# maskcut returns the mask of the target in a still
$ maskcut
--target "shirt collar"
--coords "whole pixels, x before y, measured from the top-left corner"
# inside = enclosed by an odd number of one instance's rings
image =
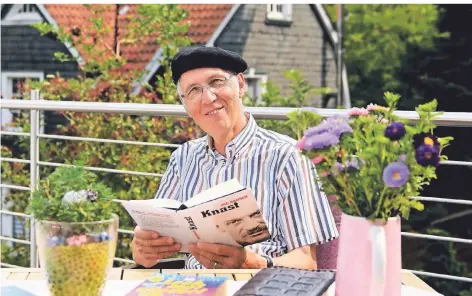
[[[245,115],[248,119],[248,122],[241,132],[232,140],[226,145],[225,149],[226,159],[230,159],[242,150],[251,140],[256,133],[257,129],[257,124],[255,120],[251,114],[246,112]],[[214,151],[213,138],[208,135],[207,138],[207,145],[209,152],[213,154],[216,152]]]

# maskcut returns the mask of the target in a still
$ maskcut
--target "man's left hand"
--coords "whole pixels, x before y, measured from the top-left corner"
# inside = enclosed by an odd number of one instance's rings
[[[197,244],[189,244],[189,251],[197,260],[200,263],[207,269],[224,269],[255,268],[263,268],[266,264],[266,260],[262,256],[258,255],[252,251],[241,247],[235,247],[224,245],[200,242]]]

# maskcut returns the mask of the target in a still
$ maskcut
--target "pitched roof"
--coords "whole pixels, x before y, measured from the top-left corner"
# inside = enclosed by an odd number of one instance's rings
[[[194,44],[204,44],[209,40],[233,5],[231,4],[185,4],[179,6],[190,13],[187,19],[190,23],[188,35]],[[73,4],[43,4],[57,24],[70,30],[76,27],[84,27],[91,26],[89,19],[93,14],[83,5]],[[121,46],[121,55],[129,61],[133,69],[141,70],[145,68],[159,48],[159,45],[154,42],[152,38],[148,38],[143,42],[138,44]],[[97,4],[93,7],[102,8],[106,8],[100,15],[104,20],[105,25],[114,28],[116,12],[116,5],[105,5]],[[128,5],[128,9],[125,15],[118,16],[118,24],[119,32],[125,32],[122,30],[128,30],[126,16],[132,15],[136,14],[136,4],[127,5],[121,4],[119,10]],[[106,47],[110,49],[111,55],[114,44],[114,30],[110,31],[103,40],[103,44],[97,45],[102,48]],[[80,54],[87,60],[87,53],[79,50]]]

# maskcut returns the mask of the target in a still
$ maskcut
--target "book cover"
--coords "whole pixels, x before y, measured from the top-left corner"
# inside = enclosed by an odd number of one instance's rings
[[[184,203],[174,200],[163,199],[120,201],[135,221],[142,229],[156,231],[162,236],[173,237],[175,241],[182,244],[182,252],[187,252],[187,247],[189,243],[205,242],[240,247],[258,243],[270,239],[271,235],[251,189],[243,187],[235,178],[201,192]]]
[[[177,295],[184,296],[191,296],[195,295],[204,296],[221,296],[226,295],[226,291],[225,282],[228,278],[224,276],[196,276],[172,274],[156,274],[151,276],[125,296],[173,296]]]

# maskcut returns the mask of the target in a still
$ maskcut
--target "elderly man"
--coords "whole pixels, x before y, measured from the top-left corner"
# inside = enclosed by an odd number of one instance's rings
[[[175,199],[183,202],[200,192],[225,181],[236,177],[243,186],[252,188],[260,209],[260,214],[269,226],[270,240],[244,247],[235,247],[201,242],[189,246],[190,253],[187,257],[186,268],[262,268],[274,265],[307,269],[317,269],[315,247],[339,236],[326,196],[314,181],[315,170],[312,163],[297,151],[294,139],[259,127],[251,115],[244,112],[242,102],[246,87],[243,73],[247,68],[247,63],[236,53],[213,47],[200,47],[180,51],[171,62],[173,79],[183,104],[189,115],[208,135],[181,145],[172,155],[156,197]],[[170,237],[162,237],[157,233],[136,228],[132,244],[134,260],[146,267],[154,266],[159,260],[179,252],[181,246]]]

